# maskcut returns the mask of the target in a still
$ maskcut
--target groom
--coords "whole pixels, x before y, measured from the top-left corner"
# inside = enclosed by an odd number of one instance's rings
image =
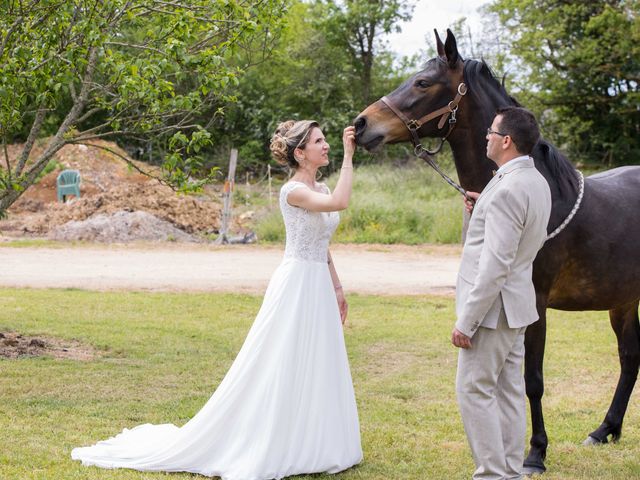
[[[534,116],[522,107],[508,107],[499,110],[487,134],[487,155],[499,168],[480,196],[472,192],[470,196],[477,199],[475,206],[467,205],[473,212],[469,225],[456,286],[456,306],[457,320],[452,335],[452,343],[460,348],[456,384],[459,407],[476,468],[472,478],[478,480],[521,479],[526,428],[524,386],[522,371],[524,352],[524,335],[526,326],[537,320],[536,299],[532,278],[532,263],[546,238],[551,206],[551,196],[547,182],[535,168],[533,160],[529,155],[539,138],[539,130]]]

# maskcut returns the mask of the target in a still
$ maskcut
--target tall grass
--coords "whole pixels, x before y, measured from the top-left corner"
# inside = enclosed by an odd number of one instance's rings
[[[444,182],[434,171],[424,164],[415,162],[401,168],[390,165],[371,165],[359,167],[355,171],[353,193],[349,208],[341,213],[341,222],[333,241],[347,243],[379,243],[388,244],[455,243],[460,242],[462,225],[462,202],[458,193]],[[261,241],[274,242],[282,242],[284,238],[284,228],[280,212],[274,209],[257,222],[256,230]],[[337,181],[337,173],[325,180],[332,189]],[[448,171],[454,173],[454,169],[450,167]]]

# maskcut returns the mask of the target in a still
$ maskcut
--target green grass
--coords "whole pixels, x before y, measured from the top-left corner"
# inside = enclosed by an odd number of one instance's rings
[[[70,449],[112,436],[123,428],[147,422],[183,424],[205,403],[231,364],[258,309],[261,298],[247,295],[142,293],[100,293],[75,290],[0,289],[0,330],[10,329],[27,334],[76,339],[96,347],[103,355],[91,361],[56,360],[49,358],[26,358],[0,361],[0,478],[4,480],[45,479],[114,479],[201,478],[187,474],[156,474],[88,468],[70,460]],[[452,299],[435,297],[384,297],[350,296],[350,320],[345,332],[358,403],[365,460],[360,466],[335,477],[321,475],[297,477],[302,479],[323,478],[380,480],[397,479],[469,479],[473,468],[456,405],[454,387],[456,350],[448,344],[454,313]],[[628,479],[640,477],[640,420],[638,394],[633,394],[620,443],[596,448],[580,447],[581,440],[600,423],[613,393],[619,369],[614,337],[604,312],[572,313],[551,311],[547,349],[545,412],[550,443],[545,479]]]
[[[341,213],[341,222],[334,238],[334,242],[349,243],[415,244],[430,243],[460,243],[462,224],[462,203],[460,194],[443,181],[436,173],[423,163],[411,163],[410,166],[396,167],[389,165],[377,165],[363,166],[356,169],[352,198],[349,208]],[[260,240],[268,242],[281,242],[284,238],[284,227],[280,213],[275,205],[271,211],[262,216],[255,227]],[[328,186],[333,187],[338,177],[334,175],[327,180]],[[449,172],[454,172],[454,168],[445,168]]]
[[[59,162],[55,159],[51,159],[45,167],[40,173],[37,178],[37,182],[38,181],[51,172],[55,170],[60,171],[64,170],[65,169],[64,165]]]
[[[96,245],[89,242],[81,241],[62,242],[43,238],[23,238],[21,239],[10,239],[0,243],[0,246],[4,247],[19,248],[53,248],[60,249],[81,246],[87,246]]]
[[[352,199],[349,208],[341,213],[341,223],[333,238],[335,242],[345,243],[418,244],[429,243],[448,244],[461,242],[462,220],[462,203],[460,194],[451,187],[435,172],[423,162],[412,161],[400,168],[390,163],[358,166],[355,170]],[[285,232],[277,197],[282,181],[275,181],[272,188],[272,205],[269,209],[268,192],[264,184],[249,186],[237,183],[237,192],[234,202],[238,207],[238,211],[253,210],[259,212],[253,224],[249,225],[258,235],[259,241],[283,243]],[[450,152],[446,151],[437,158],[443,170],[456,179],[455,170]],[[582,172],[587,176],[602,170],[591,165],[582,167]],[[324,180],[333,189],[337,180],[337,173]]]

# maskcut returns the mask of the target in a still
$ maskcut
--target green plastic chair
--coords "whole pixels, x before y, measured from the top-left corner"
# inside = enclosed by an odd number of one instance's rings
[[[57,195],[58,201],[65,202],[66,200],[66,196],[72,194],[79,198],[80,196],[80,187],[81,177],[78,170],[64,170],[57,176]]]

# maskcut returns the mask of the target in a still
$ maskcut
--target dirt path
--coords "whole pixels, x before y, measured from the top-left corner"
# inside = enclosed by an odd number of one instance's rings
[[[201,291],[263,293],[270,277],[282,258],[282,247],[243,246],[215,247],[211,246],[137,244],[128,246],[100,246],[38,247],[16,248],[8,246],[0,246],[0,264],[2,268],[0,283],[1,287],[76,288],[100,290]],[[338,245],[332,247],[331,251],[346,291],[370,294],[452,294],[461,250],[459,246],[370,246]]]

